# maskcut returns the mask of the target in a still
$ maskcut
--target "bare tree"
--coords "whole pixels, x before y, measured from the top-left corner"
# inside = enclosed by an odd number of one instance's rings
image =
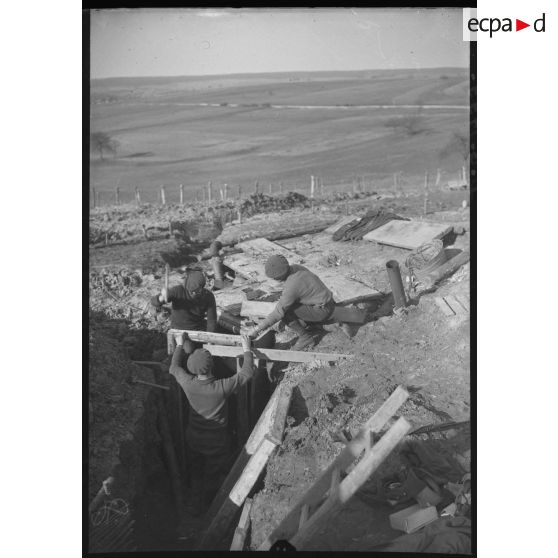
[[[100,158],[102,160],[104,160],[104,154],[107,152],[114,154],[116,154],[116,150],[118,146],[118,142],[115,140],[108,134],[104,132],[93,132],[91,135],[91,141],[90,145],[92,150],[99,152]]]

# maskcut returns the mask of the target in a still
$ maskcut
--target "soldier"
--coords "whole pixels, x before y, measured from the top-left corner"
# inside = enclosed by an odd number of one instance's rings
[[[301,265],[293,264],[289,265],[288,259],[281,255],[274,255],[267,260],[265,266],[265,272],[268,277],[284,284],[282,295],[273,311],[258,325],[246,332],[252,339],[260,332],[282,319],[288,327],[298,334],[298,339],[292,350],[300,350],[315,345],[316,341],[306,328],[306,323],[322,324],[327,323],[331,320],[340,322],[343,330],[350,338],[354,335],[354,331],[350,324],[363,324],[366,318],[366,312],[355,308],[337,308],[332,293],[324,284],[319,277]],[[336,319],[336,315],[342,315],[342,319]]]
[[[200,505],[207,507],[227,475],[231,452],[231,442],[228,429],[228,398],[254,376],[253,356],[251,352],[251,342],[248,336],[242,336],[242,345],[244,352],[244,362],[241,370],[232,377],[217,379],[214,374],[214,362],[211,354],[205,349],[194,349],[194,345],[188,340],[176,347],[172,359],[170,371],[184,391],[190,405],[189,419],[186,435],[192,475],[193,511],[200,512]]]

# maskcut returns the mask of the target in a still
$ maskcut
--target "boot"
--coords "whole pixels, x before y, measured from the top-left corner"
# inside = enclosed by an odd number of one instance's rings
[[[340,323],[340,328],[346,336],[350,339],[352,339],[356,334],[358,330],[358,325],[349,323]]]
[[[307,347],[315,346],[315,340],[298,320],[292,320],[288,325],[289,328],[295,332],[298,336],[298,340],[292,348],[292,350],[301,350]]]

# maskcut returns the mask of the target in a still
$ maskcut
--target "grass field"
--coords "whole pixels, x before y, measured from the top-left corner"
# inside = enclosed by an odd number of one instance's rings
[[[91,154],[90,183],[108,201],[115,187],[119,186],[123,202],[131,199],[135,186],[141,190],[143,201],[156,201],[160,186],[165,184],[168,201],[178,201],[178,184],[184,184],[186,198],[191,197],[210,180],[216,189],[227,183],[232,194],[241,185],[245,194],[253,191],[256,179],[266,193],[270,182],[276,190],[280,182],[288,189],[307,189],[312,175],[320,176],[327,191],[349,185],[359,175],[370,185],[380,188],[392,183],[393,172],[401,172],[403,185],[422,184],[425,170],[435,175],[437,167],[455,173],[463,163],[463,156],[456,150],[441,157],[441,152],[456,132],[467,136],[469,123],[469,78],[467,69],[441,68],[422,70],[410,70],[237,75],[229,76],[151,78],[129,78],[93,80],[91,84],[91,131],[108,133],[118,144],[116,154],[105,154],[103,161],[95,150]],[[404,109],[401,105],[416,105]]]

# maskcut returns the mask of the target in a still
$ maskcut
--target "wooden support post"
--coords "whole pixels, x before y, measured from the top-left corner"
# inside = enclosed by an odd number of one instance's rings
[[[290,539],[297,531],[300,511],[304,504],[314,507],[320,503],[331,484],[331,478],[335,469],[345,471],[362,452],[366,448],[368,432],[379,432],[407,399],[409,393],[399,385],[390,396],[376,412],[362,427],[354,438],[343,448],[341,452],[285,517],[260,546],[258,550],[268,550],[274,542],[280,539]]]
[[[220,200],[223,201],[224,199],[223,189],[221,189],[223,188],[219,189],[220,195]]]
[[[184,424],[184,394],[180,385],[176,382],[174,382],[177,390],[177,403],[178,411],[177,415],[178,421],[178,444],[180,464],[180,470],[183,475],[186,468],[186,454],[185,447]]]
[[[244,551],[245,542],[250,524],[250,512],[253,501],[251,498],[246,498],[238,525],[235,531],[230,549],[232,551]]]
[[[364,456],[351,472],[339,485],[337,493],[333,496],[327,499],[290,540],[291,544],[299,551],[305,550],[308,544],[323,526],[327,519],[340,510],[377,469],[397,445],[411,429],[411,426],[402,416],[388,431],[375,446],[373,451]]]
[[[116,187],[115,190],[115,201],[116,205],[119,205],[120,203],[120,192],[119,187]]]
[[[237,427],[238,445],[244,445],[249,435],[250,430],[249,426],[250,422],[249,397],[249,392],[251,381],[246,384],[242,385],[237,392]],[[240,362],[240,358],[236,358],[237,368],[238,373],[242,367]]]
[[[164,185],[161,185],[160,188],[161,202],[164,206],[166,204],[166,200],[165,189]]]
[[[223,541],[230,536],[230,528],[238,511],[254,486],[264,469],[271,455],[276,447],[275,443],[264,437],[256,451],[251,457],[237,482],[211,522],[201,541],[198,546],[197,550],[207,550],[228,548],[228,545],[224,545]]]
[[[169,425],[163,400],[157,396],[158,420],[159,431],[163,442],[163,447],[166,463],[171,481],[172,490],[177,514],[180,518],[182,511],[182,490],[178,465],[175,451],[172,442]]]
[[[179,189],[179,202],[182,206],[184,203],[184,188],[183,184],[180,184]],[[197,198],[197,190],[196,192],[196,200]]]
[[[427,213],[428,199],[428,171],[425,172],[424,187],[424,202],[423,213],[425,217]]]
[[[175,348],[175,339],[174,335],[171,331],[167,331],[167,354],[171,356],[174,352]]]
[[[212,200],[212,185],[211,181],[209,181],[207,187],[207,198],[208,204],[211,204]]]
[[[314,198],[315,179],[314,175],[311,175],[310,194],[310,198]]]
[[[304,504],[301,509],[300,517],[299,522],[299,530],[305,524],[308,519],[309,515],[309,506],[306,504]]]

